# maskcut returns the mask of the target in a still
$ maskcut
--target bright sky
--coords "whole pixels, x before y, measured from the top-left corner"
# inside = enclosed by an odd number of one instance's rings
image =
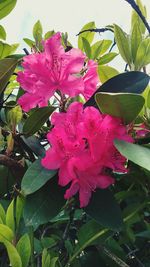
[[[76,35],[80,30],[84,24],[90,21],[95,21],[97,27],[101,27],[105,26],[109,24],[116,23],[123,27],[125,31],[130,29],[130,22],[131,8],[129,4],[124,0],[57,0],[18,0],[15,8],[10,15],[6,17],[0,22],[5,28],[8,34],[7,41],[11,43],[17,42],[21,43],[20,50],[26,46],[22,40],[23,37],[31,37],[32,32],[32,28],[35,23],[39,18],[44,28],[44,32],[54,29],[57,31],[68,32],[69,34],[69,38],[74,45],[76,45],[77,39]],[[141,0],[146,5],[148,10],[148,14],[150,15],[150,0]]]

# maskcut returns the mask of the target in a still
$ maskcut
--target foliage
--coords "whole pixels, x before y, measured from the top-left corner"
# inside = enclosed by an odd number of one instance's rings
[[[89,99],[85,101],[84,95],[74,95],[64,99],[58,89],[56,92],[45,107],[34,107],[25,112],[18,104],[18,99],[25,94],[17,80],[18,72],[23,70],[21,63],[24,54],[16,54],[17,44],[10,45],[6,43],[7,35],[4,27],[0,24],[0,265],[4,267],[10,266],[15,267],[69,267],[95,266],[110,267],[122,266],[127,267],[150,266],[150,250],[149,246],[150,234],[150,109],[149,67],[150,61],[150,39],[145,26],[136,12],[133,9],[131,23],[131,30],[128,35],[120,26],[115,24],[107,26],[106,29],[111,31],[115,39],[115,43],[110,40],[103,39],[101,35],[97,41],[95,37],[96,26],[94,22],[90,22],[83,27],[78,37],[78,47],[84,54],[83,62],[87,67],[89,60],[94,60],[98,66],[97,71],[101,84],[93,93]],[[125,164],[126,172],[112,171],[111,167],[107,169],[107,175],[111,174],[115,183],[106,189],[93,189],[92,196],[89,203],[86,207],[79,208],[78,197],[74,196],[66,201],[63,194],[69,186],[61,187],[58,183],[60,172],[59,168],[48,170],[41,165],[41,160],[50,148],[47,133],[52,132],[53,126],[51,116],[55,110],[63,116],[70,104],[75,101],[83,102],[84,108],[94,106],[103,117],[107,114],[119,118],[134,140],[134,144],[114,138],[115,151],[120,152],[127,160]],[[44,33],[41,22],[37,21],[33,28],[33,40],[24,37],[25,44],[29,46],[25,52],[44,53],[43,41],[55,35],[54,29]],[[3,0],[0,4],[0,19],[8,15],[15,6],[17,1],[9,0]],[[72,50],[72,46],[68,39],[67,33],[63,33],[61,40],[65,53]],[[113,63],[116,57],[120,57],[126,64],[125,71],[114,68]],[[87,70],[83,68],[79,74],[75,73],[75,78],[81,78],[85,81],[87,77]],[[137,4],[146,18],[146,10],[141,1],[137,0]],[[63,127],[59,120],[60,133]],[[99,152],[103,149],[98,146]],[[92,82],[96,78],[92,76]]]

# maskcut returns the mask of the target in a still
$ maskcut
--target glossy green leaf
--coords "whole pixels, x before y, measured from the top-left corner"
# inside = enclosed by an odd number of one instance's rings
[[[33,28],[33,36],[36,41],[41,41],[42,39],[42,34],[43,32],[41,22],[38,20],[35,24]]]
[[[6,40],[6,32],[3,26],[1,24],[0,27],[0,39],[5,40]]]
[[[17,65],[17,61],[18,62],[16,59],[6,58],[1,60],[0,61],[0,93],[3,92],[3,91],[15,69]]]
[[[88,40],[83,37],[82,36],[83,48],[88,58],[90,59],[91,55],[91,48],[89,43]]]
[[[120,53],[122,57],[125,61],[126,62],[130,65],[131,65],[132,61],[131,49],[130,46],[128,37],[125,33],[118,25],[114,25],[114,33],[116,42]]]
[[[45,156],[45,152],[46,152],[44,148],[41,144],[39,139],[37,137],[33,136],[31,136],[27,138],[23,136],[21,137],[24,142],[34,153],[36,155],[40,157],[41,157]]]
[[[139,70],[144,66],[148,65],[150,62],[150,37],[148,38],[143,40],[140,45],[137,51],[136,57],[135,60],[135,69],[138,70]]]
[[[78,240],[78,242],[75,247],[74,252],[69,261],[69,263],[72,263],[81,252],[87,247],[94,244],[98,244],[103,243],[108,236],[111,235],[111,231],[110,231],[106,228],[102,228],[102,226],[94,220],[90,220],[90,221],[83,225],[79,230],[77,234]]]
[[[117,117],[121,118],[124,122],[124,123],[128,124],[132,122],[137,116],[141,110],[145,102],[144,98],[140,95],[139,94],[121,93],[97,93],[95,97],[98,107],[100,108],[101,112]]]
[[[17,0],[1,0],[0,3],[0,19],[1,19],[8,15],[12,10],[15,6],[17,2]]]
[[[21,185],[22,190],[25,195],[27,195],[31,194],[35,192],[39,189],[49,180],[56,175],[57,171],[55,170],[48,170],[44,168],[41,164],[41,159],[37,159],[27,170],[24,176],[23,177]]]
[[[112,41],[110,40],[103,40],[101,41],[97,41],[96,43],[92,45],[91,50],[92,54],[91,58],[93,59],[97,59],[98,58],[102,55],[108,50],[112,43]]]
[[[10,126],[13,128],[21,121],[22,117],[22,110],[20,106],[16,106],[13,108],[9,111],[8,111],[7,115],[7,119]]]
[[[146,30],[146,28],[143,22],[135,10],[133,10],[132,13],[131,24],[132,28],[134,27],[135,23],[137,23],[140,30],[142,34],[144,34]],[[136,2],[145,18],[147,18],[147,14],[146,7],[143,5],[141,0],[136,0]]]
[[[17,244],[16,248],[21,258],[22,263],[22,267],[27,267],[29,263],[31,252],[31,248],[30,239],[28,235],[29,234],[24,234],[20,239]]]
[[[55,31],[53,30],[51,31],[49,31],[45,33],[44,38],[46,40],[53,36],[55,33]]]
[[[135,23],[133,29],[132,28],[131,39],[131,47],[132,53],[133,63],[135,60],[138,48],[142,41],[142,34],[140,29],[138,23]]]
[[[101,92],[120,93],[120,92],[125,93],[134,93],[138,94],[142,93],[147,86],[149,82],[150,78],[148,75],[142,72],[126,72],[128,73],[123,73],[116,76],[110,79],[103,84],[84,105],[85,107],[90,105],[97,106],[94,98],[95,94]],[[102,67],[107,67],[105,66],[104,66]]]
[[[23,133],[27,135],[32,135],[38,131],[44,124],[49,118],[52,113],[55,109],[54,107],[50,106],[48,107],[44,107],[36,109],[31,115],[27,118],[23,127]]]
[[[82,51],[83,49],[83,45],[82,38],[84,37],[89,43],[90,44],[91,44],[94,38],[95,33],[93,32],[88,31],[86,32],[85,32],[79,35],[78,40],[78,46]],[[81,30],[81,31],[91,29],[95,29],[95,24],[94,22],[90,22],[85,25],[84,26]]]
[[[16,200],[16,228],[20,227],[19,226],[20,221],[23,213],[23,209],[25,204],[25,198],[21,195],[22,196],[18,196]]]
[[[6,215],[6,224],[14,233],[15,231],[15,227],[14,212],[14,200],[12,200],[7,210]]]
[[[6,246],[10,262],[12,267],[22,267],[22,263],[21,258],[18,252],[17,251],[17,250],[14,245],[13,246],[10,242],[6,241],[4,243],[5,247]]]
[[[35,44],[35,41],[32,40],[28,38],[23,38],[24,42],[30,47],[32,48]]]
[[[10,54],[11,50],[11,46],[9,44],[5,43],[4,44],[1,40],[0,43],[0,59],[2,59],[6,57]]]
[[[42,253],[42,267],[50,267],[50,263],[51,259],[50,260],[50,255],[47,250],[47,249],[44,248],[43,252]]]
[[[108,63],[114,59],[118,54],[114,52],[109,52],[111,53],[108,53],[103,56],[99,58],[98,63],[99,65],[103,65]]]
[[[14,234],[12,230],[7,226],[2,224],[0,224],[0,242],[4,242],[6,240],[10,241],[11,243],[14,237]]]
[[[116,147],[123,156],[124,156],[131,161],[140,166],[150,171],[150,163],[149,165],[150,159],[150,149],[136,144],[131,144],[121,140],[115,140],[115,142],[114,142]]]
[[[57,178],[55,176],[55,179],[51,179],[48,183],[39,190],[33,194],[27,196],[24,211],[24,218],[26,225],[27,226],[31,226],[31,225],[37,228],[40,225],[46,223],[56,216],[58,214],[65,203],[64,196],[64,192],[62,188],[58,186]]]
[[[5,224],[6,218],[5,210],[4,209],[2,205],[0,203],[0,217],[3,224]]]
[[[98,68],[98,72],[100,79],[101,82],[103,83],[115,76],[119,74],[119,72],[114,68],[109,66],[105,66],[99,65]]]
[[[97,190],[93,195],[88,206],[85,209],[86,213],[89,215],[103,226],[113,230],[117,230],[121,229],[123,225],[123,221],[121,211],[119,206],[110,190],[106,189],[101,189],[103,190]]]

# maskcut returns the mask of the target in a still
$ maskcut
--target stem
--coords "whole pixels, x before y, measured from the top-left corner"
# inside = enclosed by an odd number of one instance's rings
[[[108,31],[115,32],[110,28],[100,28],[98,29],[90,29],[84,30],[78,33],[77,36],[85,32],[90,32],[88,31],[93,32],[99,33],[103,32],[101,33]]]
[[[31,247],[31,267],[36,267],[35,264],[34,249],[34,233],[33,228],[31,225],[29,228],[29,232]]]
[[[142,13],[139,7],[134,0],[126,0],[124,1],[128,2],[135,11],[139,16],[143,22],[149,33],[150,35],[150,26],[147,21],[143,14]]]
[[[97,246],[98,251],[105,253],[106,255],[121,267],[129,267],[129,265],[128,265],[117,256],[108,250],[106,247],[102,246],[98,245],[100,246]]]

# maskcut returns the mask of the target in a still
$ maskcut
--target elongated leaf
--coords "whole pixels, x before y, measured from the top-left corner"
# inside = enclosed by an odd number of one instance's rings
[[[29,167],[24,176],[22,180],[21,187],[25,195],[28,195],[33,193],[39,189],[49,180],[56,175],[57,170],[48,170],[44,168],[41,164],[41,159],[38,159]]]
[[[33,28],[33,36],[36,41],[41,41],[42,39],[42,31],[43,33],[41,22],[38,20],[35,24]]]
[[[146,148],[136,144],[131,144],[121,140],[115,140],[115,142],[114,142],[116,147],[123,156],[124,156],[131,161],[140,166],[150,171],[150,149]]]
[[[135,66],[136,70],[140,70],[143,66],[145,66],[150,63],[150,37],[142,41],[137,51],[136,57],[135,60]]]
[[[121,118],[124,122],[124,123],[128,124],[134,120],[137,116],[141,110],[145,102],[144,98],[140,95],[139,94],[119,93],[99,93],[95,96],[97,104],[101,111],[101,112],[117,117]]]
[[[22,216],[23,212],[23,210],[25,202],[25,198],[22,196],[18,196],[16,202],[16,228],[20,227],[19,226],[20,220]]]
[[[12,267],[22,267],[22,262],[18,252],[17,251],[17,250],[10,242],[6,241],[4,243],[5,247],[6,246],[10,262]]]
[[[91,201],[90,199],[90,203],[85,209],[86,213],[89,214],[89,215],[103,226],[113,230],[120,230],[123,225],[123,221],[120,208],[114,197],[110,190],[106,189],[102,189],[104,190],[98,190],[94,193],[93,194]]]
[[[78,40],[78,47],[82,50],[83,50],[83,46],[82,37],[84,37],[89,43],[90,44],[91,44],[94,38],[95,33],[93,32],[92,32],[89,31],[85,32],[79,35]],[[90,29],[94,29],[95,28],[95,24],[94,22],[90,22],[85,25],[84,26],[81,30],[81,31]]]
[[[90,59],[91,55],[91,48],[89,42],[86,40],[88,39],[86,39],[83,37],[82,36],[83,47],[86,54],[89,59]]]
[[[115,58],[118,54],[114,52],[109,52],[111,53],[108,53],[103,56],[99,58],[98,63],[99,65],[103,65],[110,62],[111,61]]]
[[[110,40],[101,40],[103,41],[98,41],[92,45],[91,50],[92,54],[91,58],[93,59],[97,59],[98,58],[106,52],[112,43],[112,41]]]
[[[40,108],[34,111],[28,118],[25,122],[24,126],[23,127],[23,133],[27,135],[32,135],[38,131],[44,124],[48,119],[52,113],[55,109],[54,107],[50,106],[51,107],[46,107]]]
[[[2,93],[9,80],[15,69],[18,61],[16,59],[8,58],[4,59],[0,60],[0,93]]]
[[[2,205],[0,203],[0,217],[2,221],[3,224],[5,224],[6,216],[5,211]]]
[[[6,215],[6,225],[14,232],[15,232],[15,228],[14,213],[14,200],[12,200],[7,210]]]
[[[102,228],[102,226],[94,220],[90,220],[90,221],[82,226],[79,230],[77,234],[78,236],[78,243],[75,247],[75,248],[74,252],[69,261],[69,263],[72,263],[81,252],[87,247],[94,244],[98,244],[103,243],[108,236],[111,235],[111,231],[110,231],[106,228]]]
[[[15,6],[17,2],[17,0],[1,0],[0,3],[0,19],[1,19],[8,15],[12,10]]]
[[[22,267],[27,267],[29,263],[31,252],[31,248],[30,239],[28,235],[29,234],[26,234],[22,236],[18,242],[16,248],[21,258],[22,263]]]
[[[143,22],[135,10],[132,11],[131,25],[132,29],[134,27],[135,23],[137,23],[140,30],[142,34],[144,34],[146,30],[146,28]],[[146,7],[143,5],[141,0],[136,0],[136,2],[145,18],[147,18],[147,14]]]
[[[92,105],[96,107],[97,107],[94,97],[96,93],[103,92],[118,93],[122,92],[122,93],[126,92],[127,93],[135,93],[139,94],[142,93],[147,86],[149,82],[150,78],[148,75],[142,72],[136,72],[132,71],[134,72],[129,72],[120,74],[112,78],[103,84],[84,105],[85,107],[88,106]]]
[[[6,240],[7,240],[11,242],[12,242],[13,238],[14,238],[14,234],[12,230],[7,226],[6,225],[0,224],[0,242],[2,242]]]
[[[32,48],[35,44],[35,41],[32,40],[28,38],[23,38],[24,42],[28,45],[30,45],[28,46]]]
[[[122,57],[125,61],[126,62],[130,65],[131,65],[132,61],[131,49],[130,48],[129,41],[127,36],[123,31],[118,25],[114,25],[114,33],[116,42],[120,53]]]
[[[109,66],[105,66],[99,65],[98,68],[98,72],[100,79],[101,82],[103,83],[115,76],[116,76],[120,73],[114,68]]]
[[[58,214],[65,203],[64,196],[63,197],[64,192],[62,188],[59,187],[56,180],[57,178],[50,180],[46,185],[39,190],[33,194],[27,196],[24,211],[24,219],[27,226],[32,226],[37,227],[42,224],[46,223],[56,216]]]
[[[3,26],[1,24],[0,27],[0,39],[5,40],[6,40],[6,32]]]
[[[138,48],[142,41],[142,34],[140,29],[138,23],[135,23],[133,29],[132,28],[131,39],[131,47],[132,53],[133,63],[135,60]]]
[[[32,149],[32,150],[35,154],[36,155],[40,157],[46,156],[45,155],[45,151],[44,147],[40,144],[40,140],[36,137],[35,136],[31,136],[27,138],[26,138],[23,136],[21,137],[26,145],[31,149]]]

